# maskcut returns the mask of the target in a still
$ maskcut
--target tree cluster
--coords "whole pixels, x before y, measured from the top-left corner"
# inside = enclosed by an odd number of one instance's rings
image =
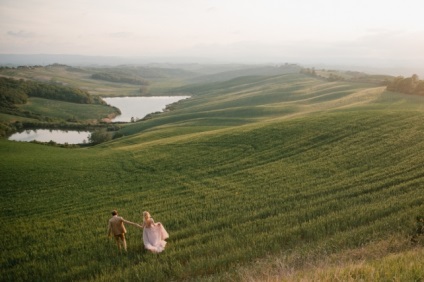
[[[331,72],[333,71],[327,71],[323,69],[320,73],[328,72],[330,74],[326,75],[321,75],[316,72],[315,68],[302,68],[300,71],[301,74],[303,74],[319,78],[324,79],[331,82],[345,80],[345,78],[344,77],[334,73]]]
[[[304,74],[312,76],[317,76],[317,74],[315,70],[315,68],[302,68],[300,71],[301,74]]]
[[[26,103],[28,97],[36,97],[69,102],[85,104],[106,104],[100,97],[91,96],[87,91],[75,88],[59,85],[38,82],[26,80],[17,80],[0,76],[0,106],[5,107],[13,107],[14,104],[22,104]]]
[[[398,92],[407,94],[424,95],[424,80],[419,80],[419,76],[415,74],[410,77],[404,78],[403,76],[399,76],[395,78],[390,82],[388,83],[387,88],[388,91]]]
[[[95,79],[108,81],[111,82],[125,83],[137,85],[147,85],[150,83],[146,80],[141,78],[131,77],[113,73],[107,73],[104,72],[100,73],[96,73],[91,75],[91,78]]]
[[[22,80],[17,80],[1,77],[0,78],[0,107],[5,108],[13,108],[15,104],[23,104],[27,102],[28,95],[26,93],[24,89],[22,89],[21,84],[26,83]]]
[[[88,140],[90,144],[95,145],[109,141],[113,139],[115,139],[123,137],[124,135],[117,131],[121,128],[120,127],[116,125],[108,125],[107,129],[103,127],[98,127],[96,130],[92,131],[89,137],[88,136]]]

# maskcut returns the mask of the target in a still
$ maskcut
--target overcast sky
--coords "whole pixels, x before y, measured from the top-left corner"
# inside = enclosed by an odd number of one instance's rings
[[[424,0],[418,0],[262,0],[51,0],[0,0],[0,54],[74,54],[107,56],[178,57],[218,59],[222,61],[319,63],[338,64],[363,64],[393,67],[424,66]]]

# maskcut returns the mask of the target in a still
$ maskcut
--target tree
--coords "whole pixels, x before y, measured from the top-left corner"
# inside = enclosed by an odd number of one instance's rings
[[[411,78],[412,78],[413,83],[417,84],[419,82],[419,78],[417,74],[413,74]]]
[[[418,95],[423,95],[424,97],[424,81],[422,80],[418,82],[416,88],[415,86],[415,90],[414,93]]]
[[[95,144],[99,144],[105,142],[106,142],[112,139],[112,134],[104,130],[97,130],[93,132],[92,132],[88,139],[89,139],[89,142]]]
[[[415,86],[414,82],[412,78],[406,78],[399,82],[398,89],[398,91],[404,93],[411,94],[414,92]]]
[[[387,86],[387,90],[390,91],[395,91],[393,92],[399,91],[399,86],[400,82],[405,78],[403,76],[399,76],[395,78],[394,78],[392,82]]]

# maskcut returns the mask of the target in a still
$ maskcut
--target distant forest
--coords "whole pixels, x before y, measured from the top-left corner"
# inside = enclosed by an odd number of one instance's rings
[[[410,77],[405,78],[401,76],[395,78],[387,85],[387,89],[388,91],[399,92],[407,94],[423,95],[424,97],[424,80],[419,80],[419,76],[415,74]]]
[[[85,90],[64,86],[19,79],[21,80],[11,79],[13,78],[0,77],[0,108],[13,108],[15,104],[26,104],[28,97],[35,97],[84,104],[106,104],[100,97],[92,96]]]

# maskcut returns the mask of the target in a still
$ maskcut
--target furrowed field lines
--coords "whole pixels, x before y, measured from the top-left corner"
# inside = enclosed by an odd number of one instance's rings
[[[331,108],[344,107],[349,104],[344,99],[354,100],[356,96],[361,96],[366,86],[362,84],[350,84],[335,82],[330,83],[293,74],[288,74],[270,78],[264,77],[239,78],[229,82],[218,83],[212,87],[196,86],[184,87],[178,90],[178,93],[185,93],[185,95],[193,95],[192,98],[177,103],[172,112],[165,113],[156,118],[148,120],[142,123],[132,124],[121,130],[124,135],[132,134],[163,125],[198,127],[203,126],[210,126],[210,129],[248,124],[272,118],[278,118],[318,111],[326,110]],[[378,96],[382,90],[368,92],[367,100]],[[227,88],[228,83],[237,85],[237,89]],[[241,83],[252,79],[253,83]]]
[[[363,91],[363,84],[329,83],[298,75],[287,75],[269,78],[260,77],[239,79],[214,85],[191,87],[202,91],[196,99],[183,101],[175,110],[146,121],[125,126],[133,135],[87,149],[68,149],[0,140],[2,190],[0,219],[4,238],[1,243],[0,274],[6,280],[67,281],[141,281],[205,280],[214,281],[247,280],[237,270],[268,257],[287,256],[285,269],[304,267],[309,263],[396,236],[406,239],[414,228],[415,216],[423,213],[424,157],[421,153],[424,148],[424,113],[406,100],[396,107],[383,95],[391,95],[372,90],[370,94],[386,102],[362,106],[341,110],[332,108],[327,104]],[[116,207],[125,219],[141,223],[141,211],[149,210],[156,221],[162,221],[170,235],[166,251],[156,256],[143,250],[140,230],[128,225],[128,254],[118,254],[112,241],[106,239],[106,224],[111,211]],[[209,104],[208,100],[231,99],[232,90],[240,94],[240,108],[276,107],[283,111],[285,100],[292,104],[298,94],[300,105],[315,95],[311,89],[322,90],[321,112],[305,111],[295,118],[274,118],[278,114],[251,110],[258,119],[249,119],[242,110],[233,113],[244,125],[221,124],[219,119],[211,113],[220,111],[219,104]],[[273,92],[269,101],[265,95],[268,82],[269,91],[280,91],[282,100]],[[234,107],[221,109],[225,121]],[[411,272],[423,275],[417,268],[412,267]],[[261,96],[250,101],[246,95]]]
[[[335,280],[344,281],[361,281],[365,280],[382,281],[387,281],[391,280],[400,281],[422,281],[422,273],[416,270],[424,263],[424,253],[423,249],[409,251],[401,254],[392,254],[383,258],[375,258],[369,261],[349,262],[350,261],[318,265],[301,273],[293,273],[290,278],[281,279],[281,281],[331,281]]]
[[[201,165],[202,171],[196,171],[195,167],[191,168],[186,171],[182,170],[173,161],[170,165],[181,171],[184,175],[192,173],[191,179],[197,179],[203,183],[206,175],[217,175],[217,177],[207,182],[201,190],[214,190],[215,193],[208,195],[213,203],[218,202],[225,203],[222,207],[209,209],[216,210],[225,209],[228,213],[236,215],[232,218],[224,217],[224,222],[237,220],[239,222],[263,219],[272,219],[273,214],[285,213],[282,203],[286,200],[292,204],[291,208],[297,216],[288,212],[287,217],[282,217],[281,222],[291,223],[292,218],[298,219],[293,223],[306,223],[307,228],[299,229],[293,233],[289,233],[289,237],[297,239],[299,235],[306,240],[316,240],[316,237],[325,237],[330,235],[337,230],[337,232],[342,232],[356,226],[369,225],[370,230],[360,237],[363,241],[365,237],[372,238],[371,234],[376,234],[380,227],[375,221],[376,219],[383,218],[397,212],[399,207],[408,206],[412,208],[419,207],[422,202],[422,197],[419,192],[421,188],[414,187],[413,184],[419,184],[419,179],[409,187],[415,191],[412,198],[409,198],[410,194],[406,197],[406,202],[399,201],[398,197],[392,198],[392,201],[387,202],[385,195],[379,196],[380,189],[386,189],[386,187],[395,187],[401,183],[408,182],[407,179],[400,179],[394,182],[389,178],[392,172],[387,173],[387,168],[394,165],[391,162],[381,166],[386,168],[376,172],[377,178],[376,189],[368,174],[369,166],[360,176],[357,171],[352,172],[357,179],[361,179],[360,183],[351,183],[352,179],[352,175],[346,175],[345,170],[339,171],[336,166],[334,173],[340,174],[339,180],[337,174],[331,178],[326,180],[319,176],[320,186],[317,186],[316,172],[320,170],[309,171],[310,167],[316,165],[310,161],[318,156],[317,169],[320,162],[326,163],[323,156],[318,154],[322,150],[324,154],[329,152],[325,145],[332,144],[330,148],[345,148],[344,144],[337,146],[331,143],[344,142],[351,142],[352,138],[331,138],[336,140],[329,143],[324,142],[320,145],[311,149],[303,150],[295,154],[288,155],[287,158],[296,158],[300,157],[300,163],[295,164],[297,169],[302,168],[301,172],[286,177],[287,180],[293,179],[296,181],[283,183],[287,187],[298,185],[297,194],[293,195],[292,199],[284,199],[277,204],[274,208],[269,208],[271,202],[277,202],[275,197],[286,191],[275,187],[281,180],[281,176],[271,174],[272,171],[276,171],[279,175],[284,170],[271,167],[260,168],[261,161],[258,154],[258,159],[247,162],[243,158],[239,157],[235,158],[228,156],[229,151],[227,151],[223,148],[238,147],[230,145],[250,142],[243,136],[239,136],[240,139],[230,140],[231,136],[224,136],[225,143],[211,142],[204,143],[200,148],[198,145],[192,153],[197,158],[197,163],[205,163],[200,158],[210,156],[215,156],[213,147],[221,147],[225,155],[228,160],[241,160],[225,169],[221,169],[223,163],[218,160],[214,160],[210,157],[209,169]],[[253,132],[256,134],[246,134],[249,136],[260,136],[265,140],[279,140],[275,134],[280,128],[280,135],[284,137],[285,129],[276,127],[268,131]],[[364,145],[359,148],[366,147],[370,144],[381,140],[367,140],[367,135],[361,136],[363,130],[358,126],[355,131],[362,137],[354,142]],[[385,125],[397,129],[396,120],[400,117],[388,115]],[[197,213],[198,217],[189,217],[195,222],[206,220],[204,213],[206,205],[202,205],[202,210]],[[373,151],[372,147],[357,157],[358,151],[351,152],[347,154],[347,159],[352,155],[361,160],[366,155]],[[176,155],[183,156],[190,153],[183,148],[194,148],[191,146],[182,147],[177,146]],[[340,161],[342,164],[345,160],[339,156],[328,156],[329,160]],[[257,174],[253,177],[249,177],[250,174],[255,172],[261,171],[266,179],[260,179]],[[339,216],[335,216],[334,211],[343,210],[344,207],[352,207]],[[389,196],[399,195],[399,191],[402,187],[389,191]],[[376,204],[374,197],[380,198],[381,205],[378,209],[373,208]],[[236,196],[237,191],[243,191],[242,194],[243,199],[239,202]],[[390,157],[389,153],[383,156],[378,151],[376,157],[380,159]],[[244,195],[247,189],[253,186],[256,191],[248,191],[252,194]],[[192,205],[188,205],[189,210],[194,207],[194,203],[199,202],[202,198],[193,201]],[[312,207],[303,214],[298,211],[306,207]],[[364,129],[369,128],[374,128],[372,124],[364,123]],[[232,180],[231,174],[238,171],[238,175],[233,178],[238,180]],[[340,131],[331,127],[331,131],[326,132],[331,136],[330,132],[336,132]],[[252,163],[258,163],[256,170],[249,165]],[[242,207],[242,203],[249,203],[249,209]],[[251,169],[247,175],[243,173],[243,169]],[[374,122],[371,117],[376,113],[372,113],[367,121]],[[274,150],[274,154],[280,153],[280,158],[284,158],[278,150]],[[364,200],[358,198],[361,194],[366,195]],[[309,164],[303,164],[301,160],[309,160]],[[271,150],[268,145],[261,150]],[[406,164],[403,169],[410,170],[410,167]],[[317,124],[311,124],[310,128],[316,128]],[[308,175],[310,179],[303,179],[303,175]],[[382,229],[381,235],[388,231],[386,229]],[[255,232],[256,235],[267,236],[264,234]],[[379,119],[374,121],[376,125],[380,123]],[[399,169],[399,165],[392,169],[395,171]],[[274,139],[267,135],[272,132]],[[398,140],[392,136],[391,142]],[[336,178],[338,182],[334,183],[332,178]],[[199,172],[202,177],[195,177]],[[226,203],[226,199],[231,199],[231,202]],[[326,218],[325,221],[317,220],[321,218]],[[405,190],[401,192],[409,193],[411,191]],[[344,124],[343,126],[349,127],[350,124]],[[307,192],[311,195],[305,198]],[[315,231],[323,229],[322,233]],[[290,163],[297,163],[293,159]],[[256,144],[256,139],[255,142],[251,141],[251,144]],[[268,156],[266,160],[272,161]],[[200,144],[196,139],[195,144]],[[220,180],[225,177],[225,182]],[[375,194],[370,193],[375,189]],[[214,214],[219,217],[219,212]],[[344,224],[341,219],[346,219]],[[383,226],[388,223],[382,222]],[[336,116],[343,119],[343,116]],[[307,127],[304,132],[308,132]],[[247,153],[252,152],[247,149]],[[367,158],[372,158],[372,156],[367,156]],[[231,167],[235,171],[230,171]],[[242,185],[237,184],[242,181]],[[309,235],[307,230],[311,230]],[[353,131],[351,135],[355,135]],[[302,190],[306,188],[306,192]],[[279,159],[273,161],[274,163]],[[315,224],[308,224],[312,222]]]

